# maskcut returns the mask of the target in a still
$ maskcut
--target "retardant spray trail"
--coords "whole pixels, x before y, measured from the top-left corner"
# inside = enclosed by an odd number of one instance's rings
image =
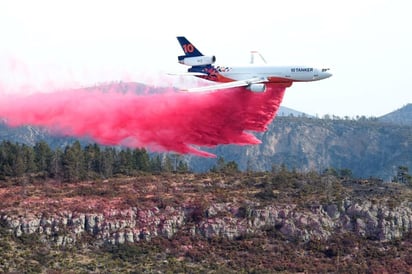
[[[58,134],[71,135],[78,137],[89,137],[102,144],[109,145],[122,145],[132,147],[144,147],[156,151],[174,151],[180,153],[190,153],[207,157],[216,156],[193,146],[215,146],[221,144],[236,144],[243,145],[261,143],[256,137],[246,131],[264,131],[275,116],[283,97],[284,88],[272,87],[268,86],[266,93],[254,93],[242,88],[224,90],[208,93],[187,93],[171,91],[161,94],[138,95],[132,92],[122,93],[111,90],[104,92],[98,89],[91,89],[70,90],[44,94],[39,93],[23,96],[0,95],[0,117],[5,118],[7,123],[12,126],[31,125],[46,127]]]

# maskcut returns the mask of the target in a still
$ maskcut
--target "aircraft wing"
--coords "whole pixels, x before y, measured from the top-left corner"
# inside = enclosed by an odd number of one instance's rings
[[[168,75],[179,76],[204,76],[208,75],[207,73],[197,72],[185,72],[181,73],[167,73]]]
[[[257,77],[255,78],[248,79],[244,80],[241,80],[230,82],[212,85],[208,86],[192,88],[186,90],[186,91],[191,92],[198,92],[216,90],[231,88],[237,87],[248,86],[252,84],[254,84],[268,82],[267,78]]]

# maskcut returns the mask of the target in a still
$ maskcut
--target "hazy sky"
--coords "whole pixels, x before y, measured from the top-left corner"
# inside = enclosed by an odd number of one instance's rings
[[[30,1],[2,0],[0,4],[0,85],[9,87],[18,81],[26,83],[41,81],[55,84],[61,82],[84,84],[102,81],[107,82],[120,79],[140,81],[160,81],[166,72],[184,72],[188,67],[177,64],[177,55],[183,54],[175,37],[183,34],[204,53],[216,55],[218,64],[227,65],[248,63],[250,50],[259,50],[268,62],[275,65],[306,65],[331,68],[334,77],[319,82],[295,83],[287,92],[282,105],[312,114],[323,114],[380,116],[412,102],[412,2],[407,0],[366,0],[328,1],[324,0],[298,1],[177,1],[158,0],[142,1]]]

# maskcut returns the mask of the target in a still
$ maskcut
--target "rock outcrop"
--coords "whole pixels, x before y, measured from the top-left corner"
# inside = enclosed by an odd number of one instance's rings
[[[97,242],[119,244],[128,242],[149,241],[154,237],[162,237],[171,238],[181,231],[189,232],[192,236],[196,236],[209,238],[222,237],[229,239],[257,234],[267,231],[271,231],[282,237],[292,240],[305,241],[313,239],[327,239],[338,233],[351,233],[373,240],[386,241],[400,238],[408,233],[412,233],[412,202],[404,201],[397,205],[389,206],[383,202],[376,202],[365,200],[361,202],[346,199],[338,203],[319,204],[308,207],[302,207],[295,204],[277,204],[262,206],[255,204],[214,203],[206,208],[189,205],[173,207],[171,206],[147,208],[141,208],[133,207],[121,210],[111,209],[104,212],[87,213],[64,211],[52,215],[27,213],[23,216],[16,216],[0,211],[2,226],[6,228],[17,237],[27,234],[39,233],[46,240],[54,242],[58,245],[66,245],[75,242],[84,235],[89,235],[95,238]]]

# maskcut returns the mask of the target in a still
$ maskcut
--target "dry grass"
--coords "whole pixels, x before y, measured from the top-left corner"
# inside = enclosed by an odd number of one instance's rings
[[[404,185],[362,181],[346,181],[296,173],[275,174],[267,173],[238,173],[230,175],[213,173],[205,174],[162,174],[158,175],[144,174],[137,177],[126,177],[107,180],[88,181],[73,183],[63,183],[52,180],[23,185],[15,185],[8,183],[0,184],[0,214],[16,214],[23,215],[28,212],[35,215],[43,213],[53,214],[65,211],[80,212],[84,213],[104,211],[108,209],[125,209],[136,206],[140,208],[169,205],[173,206],[200,205],[206,206],[215,203],[227,203],[263,205],[277,203],[291,203],[303,206],[319,203],[326,203],[340,201],[346,197],[361,200],[365,198],[375,201],[389,201],[393,207],[403,201],[412,200],[412,189]]]

